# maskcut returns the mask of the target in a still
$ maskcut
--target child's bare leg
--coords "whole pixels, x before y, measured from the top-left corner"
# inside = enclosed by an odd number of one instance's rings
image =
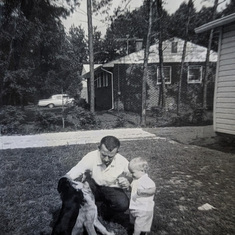
[[[141,233],[141,231],[140,230],[136,230],[135,228],[133,235],[140,235]]]
[[[150,233],[146,232],[142,232],[137,230],[135,230],[133,234],[134,235],[148,235]]]

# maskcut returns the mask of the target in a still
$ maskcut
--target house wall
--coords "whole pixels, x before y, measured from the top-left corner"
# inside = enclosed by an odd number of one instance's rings
[[[87,103],[88,101],[88,91],[87,84],[87,80],[83,80],[85,81],[82,81],[82,88],[81,92],[80,97],[86,101]]]
[[[141,64],[116,64],[114,67],[114,89],[115,109],[119,109],[122,104],[123,109],[127,111],[140,112],[141,110],[142,79],[143,73],[143,69]],[[202,82],[189,84],[187,80],[187,65],[199,65],[203,67],[204,63],[197,63],[187,63],[185,69],[183,76],[182,87],[182,91],[181,102],[186,109],[190,108],[193,110],[202,107],[202,95],[203,87]],[[149,64],[148,70],[147,87],[147,109],[151,110],[153,108],[160,106],[160,84],[157,83],[157,70],[158,64]],[[180,63],[164,63],[164,66],[168,66],[171,67],[171,83],[166,85],[166,89],[167,93],[166,98],[166,105],[168,110],[176,110],[176,106],[178,90],[178,84],[180,73]],[[212,75],[211,81],[208,85],[208,107],[213,108],[214,81],[214,77]],[[215,62],[213,67],[212,65],[212,70],[215,75]]]
[[[125,86],[125,81],[124,77],[126,76],[126,71],[125,71],[128,66],[124,65],[120,66],[121,65],[116,65],[115,67],[114,65],[113,74],[114,77],[113,82],[113,86],[114,104],[114,109],[117,110],[124,110],[123,97],[124,95],[125,97],[125,93],[122,92],[126,91],[121,88],[124,86]]]
[[[221,34],[219,51],[219,55],[217,67],[216,85],[215,89],[214,110],[214,130],[217,132],[235,135],[235,25],[233,21],[233,24],[228,25],[223,27]]]
[[[94,89],[95,95],[94,93],[95,99],[95,110],[108,110],[112,108],[112,84],[111,75],[108,73],[101,70],[96,70],[98,71],[95,71],[94,85]],[[87,84],[88,84],[87,88],[88,94],[88,103],[90,103],[90,85],[89,87],[90,82],[90,78],[88,76],[87,80]],[[105,76],[107,80],[103,80]]]
[[[95,109],[98,110],[108,110],[112,108],[112,98],[111,75],[106,72],[102,71],[101,71],[95,74]]]

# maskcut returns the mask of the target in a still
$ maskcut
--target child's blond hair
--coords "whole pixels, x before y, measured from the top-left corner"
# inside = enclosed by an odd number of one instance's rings
[[[146,173],[149,168],[148,162],[144,159],[142,157],[138,157],[133,159],[129,162],[129,169],[133,169],[142,170]]]

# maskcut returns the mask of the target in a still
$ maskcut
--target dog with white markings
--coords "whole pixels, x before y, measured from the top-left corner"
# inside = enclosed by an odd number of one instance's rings
[[[104,235],[115,235],[114,232],[109,232],[101,223],[98,219],[97,206],[96,206],[93,194],[87,181],[83,183],[71,180],[63,176],[59,181],[57,190],[60,194],[62,202],[62,207],[57,221],[52,231],[52,235],[83,235],[84,227],[89,235],[97,235],[95,228]]]

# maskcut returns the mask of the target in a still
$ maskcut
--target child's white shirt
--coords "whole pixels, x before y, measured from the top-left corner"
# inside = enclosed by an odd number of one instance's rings
[[[129,209],[132,209],[144,211],[152,211],[154,206],[154,195],[147,197],[141,197],[137,196],[135,201],[134,202],[133,197],[135,197],[137,193],[137,189],[146,189],[155,187],[155,184],[153,180],[148,177],[148,174],[145,174],[140,178],[132,181],[131,186],[131,196]]]

